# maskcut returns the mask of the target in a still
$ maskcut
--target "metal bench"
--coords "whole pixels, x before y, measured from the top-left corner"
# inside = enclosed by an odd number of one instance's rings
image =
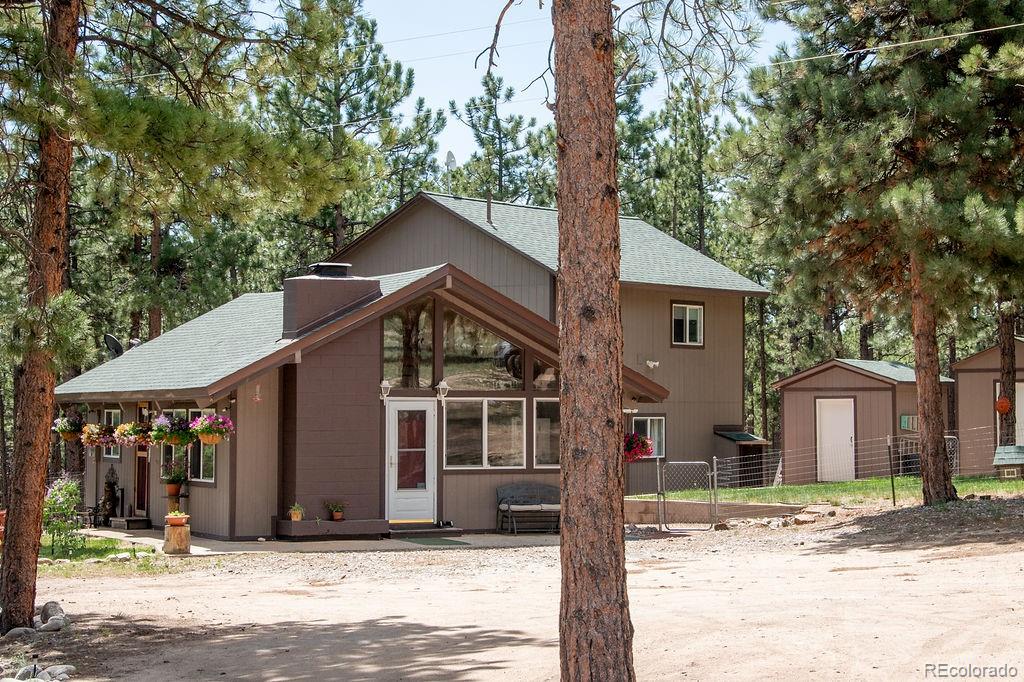
[[[519,482],[496,487],[497,508],[496,515],[496,531],[500,533],[539,532],[557,533],[560,528],[560,492],[558,487],[553,485],[529,482]]]

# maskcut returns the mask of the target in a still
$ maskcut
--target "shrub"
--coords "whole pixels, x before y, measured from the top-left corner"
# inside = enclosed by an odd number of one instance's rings
[[[44,530],[51,540],[51,553],[69,557],[84,548],[86,538],[77,532],[82,525],[76,510],[81,500],[80,486],[77,481],[65,477],[55,481],[48,489],[44,500],[43,519]]]

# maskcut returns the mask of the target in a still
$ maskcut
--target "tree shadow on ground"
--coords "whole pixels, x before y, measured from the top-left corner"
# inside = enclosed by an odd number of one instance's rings
[[[834,526],[830,534],[807,548],[809,553],[832,553],[856,550],[892,551],[951,548],[967,545],[1005,546],[1009,548],[1019,548],[1024,540],[1024,498],[985,500],[966,500],[930,507],[903,507],[868,515],[858,516]]]
[[[557,642],[532,637],[525,632],[454,624],[438,625],[416,622],[396,615],[349,623],[301,622],[292,621],[269,624],[238,624],[195,627],[188,624],[166,626],[144,618],[113,621],[99,614],[77,614],[74,636],[46,647],[51,651],[57,644],[61,660],[78,666],[80,672],[97,679],[140,680],[144,681],[229,679],[266,680],[461,680],[511,672],[512,665],[507,653],[512,646],[557,647]]]

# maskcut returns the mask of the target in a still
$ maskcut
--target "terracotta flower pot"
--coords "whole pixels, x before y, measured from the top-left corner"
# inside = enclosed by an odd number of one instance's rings
[[[289,513],[291,521],[302,521],[302,512],[298,511],[290,511]]]
[[[182,484],[180,483],[166,483],[166,489],[168,497],[177,497],[180,495]]]
[[[165,516],[165,521],[167,525],[174,527],[186,526],[190,518],[190,515],[176,515],[174,516]]]
[[[215,445],[219,444],[222,440],[222,435],[218,434],[199,434],[198,436],[200,441],[204,444],[209,445]]]
[[[331,511],[332,521],[344,521],[344,511]]]
[[[77,440],[81,437],[81,432],[61,432],[60,434],[61,438],[65,441],[70,442]]]

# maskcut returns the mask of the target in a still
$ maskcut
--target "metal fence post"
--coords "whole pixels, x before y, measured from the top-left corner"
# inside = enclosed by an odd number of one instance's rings
[[[711,501],[713,512],[713,524],[718,523],[718,460],[717,456],[713,456],[712,465],[709,478],[709,485],[711,496]]]
[[[892,494],[892,500],[894,508],[897,505],[894,476],[893,459],[893,438],[890,433],[887,437],[887,447],[889,468]]]

